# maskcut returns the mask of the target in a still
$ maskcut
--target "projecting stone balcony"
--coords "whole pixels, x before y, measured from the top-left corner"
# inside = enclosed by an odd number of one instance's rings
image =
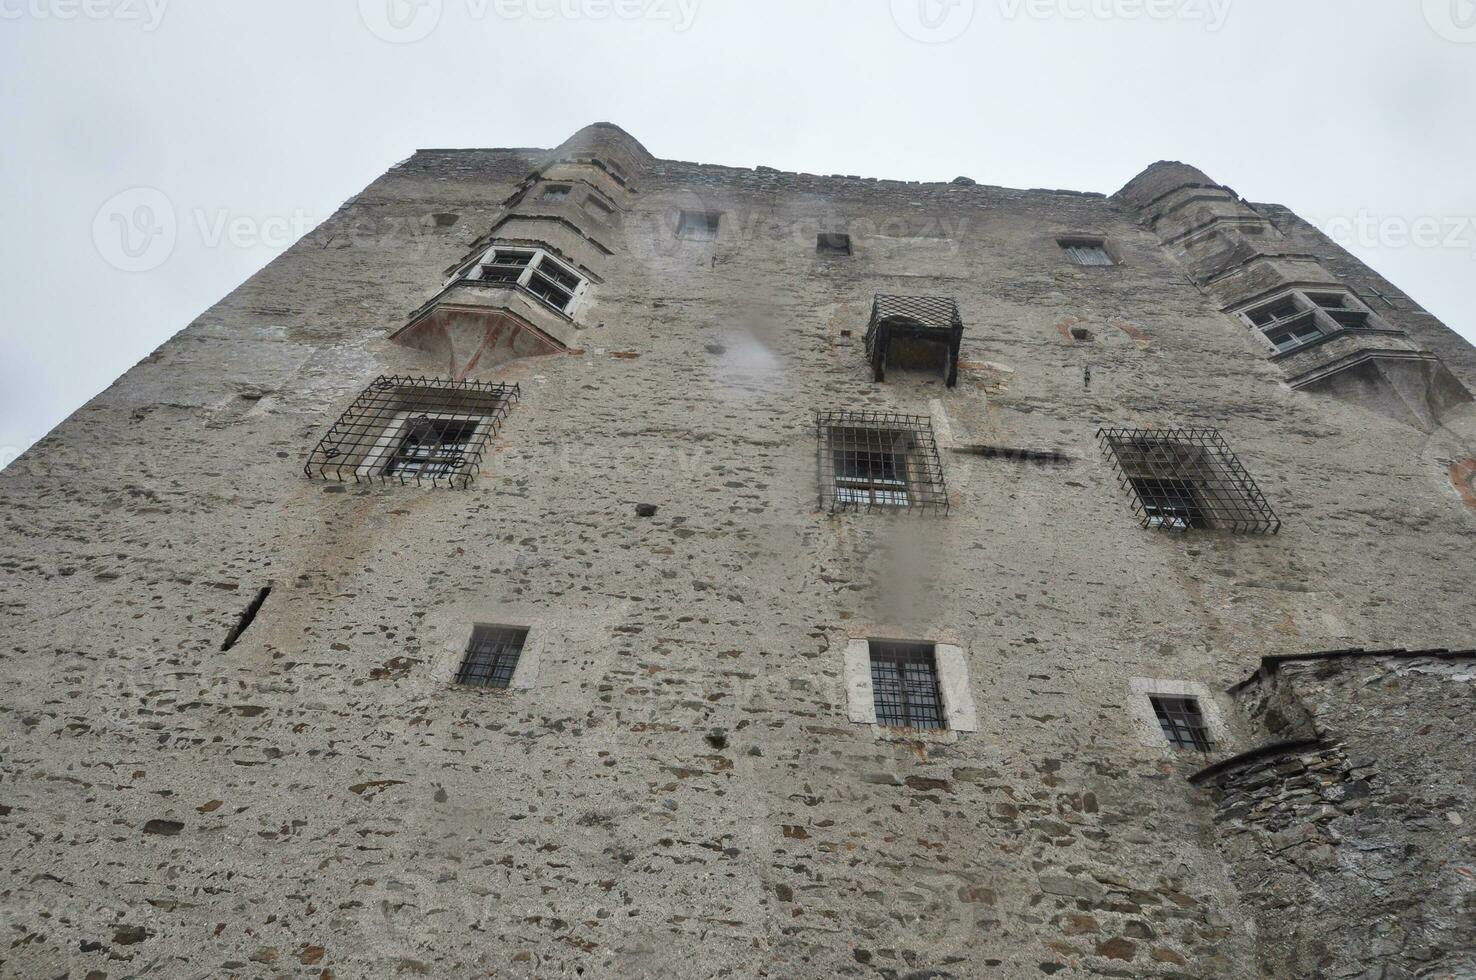
[[[518,358],[565,353],[571,348],[575,328],[571,318],[520,286],[462,280],[452,284],[413,314],[408,324],[390,337],[394,343],[430,353],[439,359],[437,370],[445,369],[452,378],[460,378],[474,368],[486,369]]]
[[[1437,426],[1449,408],[1472,401],[1472,396],[1436,355],[1419,347],[1405,332],[1391,329],[1347,328],[1273,357],[1287,374],[1288,384],[1294,389],[1330,395],[1430,431]]]

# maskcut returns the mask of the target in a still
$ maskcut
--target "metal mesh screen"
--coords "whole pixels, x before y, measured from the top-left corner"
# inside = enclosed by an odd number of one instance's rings
[[[941,350],[943,370],[948,388],[956,385],[963,326],[956,302],[950,297],[879,295],[875,296],[871,318],[865,337],[865,349],[876,381],[885,381],[885,373],[894,343],[922,344],[934,350]]]
[[[870,665],[877,722],[881,726],[936,730],[946,728],[943,704],[938,682],[934,648],[931,644],[870,641]]]
[[[519,386],[479,382],[381,376],[367,387],[312,451],[303,470],[310,477],[341,482],[391,482],[465,489],[480,472],[485,449],[521,392]]]
[[[949,503],[941,462],[929,417],[879,413],[833,412],[817,414],[818,456],[821,507],[831,511],[876,509],[948,511]]]
[[[1190,698],[1151,695],[1150,700],[1160,725],[1169,742],[1176,747],[1208,752],[1214,747],[1197,700]]]
[[[523,628],[475,626],[467,651],[456,678],[457,684],[483,688],[505,689],[510,686],[529,631]]]
[[[1282,524],[1251,477],[1215,429],[1103,429],[1097,434],[1104,450],[1116,465],[1121,486],[1131,493],[1134,509],[1144,527],[1182,531],[1203,528],[1228,530],[1243,533],[1278,533]]]

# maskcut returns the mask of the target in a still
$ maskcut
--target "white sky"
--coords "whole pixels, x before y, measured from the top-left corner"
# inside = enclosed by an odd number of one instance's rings
[[[982,183],[1112,192],[1155,159],[1184,159],[1253,200],[1283,203],[1323,226],[1466,337],[1476,339],[1476,301],[1468,287],[1476,267],[1476,0],[0,0],[0,367],[0,465],[4,464],[288,245],[286,229],[323,220],[345,199],[418,147],[552,146],[593,120],[620,123],[658,156],[714,163],[921,180],[969,176]],[[137,206],[156,202],[166,197],[178,220],[174,246],[128,257],[113,215],[142,220]],[[237,236],[219,234],[222,220],[240,220]]]

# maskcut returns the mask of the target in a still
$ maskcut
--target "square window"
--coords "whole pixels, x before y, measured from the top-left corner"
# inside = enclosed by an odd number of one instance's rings
[[[1208,752],[1214,748],[1208,728],[1198,702],[1195,698],[1162,695],[1150,695],[1150,700],[1156,717],[1169,743],[1177,748]]]
[[[721,215],[719,212],[704,212],[682,211],[680,217],[678,237],[683,239],[697,241],[715,241],[717,238]]]
[[[1082,266],[1111,266],[1115,264],[1105,247],[1105,242],[1101,240],[1083,239],[1064,239],[1057,242],[1072,263]]]
[[[871,677],[877,724],[882,726],[928,730],[941,730],[947,728],[942,697],[939,686],[934,644],[871,640],[869,644]]]
[[[478,688],[505,689],[510,687],[529,632],[526,628],[478,625],[474,629],[464,658],[455,680],[457,684]]]
[[[478,476],[486,447],[520,394],[518,385],[382,376],[365,389],[313,450],[304,468],[308,476],[332,481],[383,482],[465,488]]]
[[[572,189],[571,185],[559,184],[550,184],[545,187],[541,195],[541,200],[553,203],[565,201],[569,196]]]
[[[851,238],[848,234],[830,233],[823,233],[817,236],[817,253],[824,255],[851,256],[852,252]]]
[[[482,282],[517,284],[535,257],[535,253],[531,251],[503,249],[496,249],[485,258],[479,268],[479,278]]]
[[[1102,429],[1098,434],[1104,450],[1115,464],[1121,485],[1132,494],[1133,507],[1144,528],[1180,531],[1208,528],[1248,533],[1279,533],[1281,523],[1248,473],[1215,429]]]
[[[1247,315],[1253,324],[1259,327],[1267,327],[1289,318],[1295,317],[1305,312],[1293,298],[1287,297],[1251,311]]]
[[[416,476],[450,476],[464,464],[481,420],[475,417],[462,419],[422,415],[406,421],[399,443],[385,467],[385,475]]]
[[[1289,322],[1263,329],[1265,336],[1276,348],[1278,352],[1285,352],[1319,339],[1324,335],[1317,325],[1314,315],[1309,312]]]
[[[930,418],[876,413],[825,413],[817,417],[822,478],[821,503],[832,511],[881,508],[907,510],[917,508],[947,511],[948,498]]]
[[[568,316],[585,283],[584,279],[545,250],[496,246],[488,251],[466,276],[463,281],[473,284],[493,285],[502,288],[517,288],[530,294],[560,314]]]

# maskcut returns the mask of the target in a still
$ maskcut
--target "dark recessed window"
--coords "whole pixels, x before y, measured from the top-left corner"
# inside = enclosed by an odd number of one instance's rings
[[[678,236],[683,239],[697,241],[716,241],[721,217],[720,212],[681,211]]]
[[[494,246],[475,264],[469,267],[463,281],[472,285],[488,285],[503,288],[516,288],[530,294],[558,313],[569,316],[586,284],[585,279],[545,250]]]
[[[1073,263],[1082,266],[1111,266],[1115,264],[1102,240],[1080,239],[1063,239],[1058,242],[1062,250]]]
[[[882,413],[823,413],[817,417],[822,477],[821,504],[830,510],[913,509],[948,510],[948,497],[930,418]]]
[[[817,251],[824,255],[848,256],[852,255],[852,245],[849,234],[827,233],[821,233],[817,239]]]
[[[1150,699],[1156,716],[1164,733],[1170,744],[1178,748],[1209,752],[1213,747],[1208,728],[1197,700],[1193,698],[1158,695],[1151,695]]]
[[[1312,312],[1268,328],[1262,328],[1265,336],[1279,352],[1289,351],[1322,338],[1324,334],[1319,328]]]
[[[482,688],[505,689],[510,686],[529,632],[526,628],[479,625],[475,627],[465,656],[456,678],[456,684]]]
[[[934,645],[930,644],[871,640],[870,645],[870,666],[877,723],[882,726],[931,730],[946,729],[943,701],[940,693]]]
[[[385,475],[439,477],[450,476],[462,465],[475,439],[476,432],[481,420],[477,418],[458,419],[421,416],[409,420],[404,427],[399,443],[385,468]]]
[[[541,196],[541,200],[551,202],[562,202],[568,198],[573,188],[569,185],[561,184],[550,184],[545,187]]]
[[[1215,429],[1103,429],[1098,432],[1103,448],[1116,465],[1121,485],[1131,493],[1135,512],[1144,528],[1178,531],[1209,528],[1248,533],[1278,533],[1282,525],[1250,475]]]

